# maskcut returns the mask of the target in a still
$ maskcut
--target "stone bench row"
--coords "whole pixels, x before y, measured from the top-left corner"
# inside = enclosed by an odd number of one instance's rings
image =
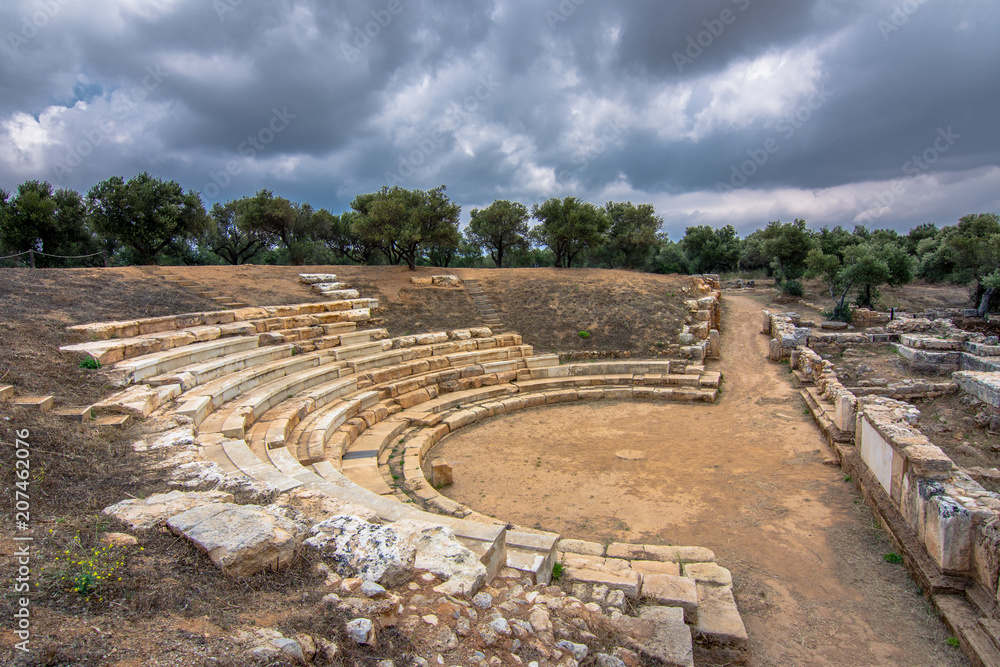
[[[277,337],[281,331],[299,330],[298,338],[303,328],[369,321],[371,308],[377,307],[377,301],[372,299],[360,299],[349,301],[335,301],[284,307],[251,308],[220,312],[218,317],[208,317],[211,313],[196,314],[204,317],[153,318],[171,320],[160,327],[146,327],[139,324],[111,323],[100,325],[82,325],[68,329],[93,337],[92,341],[59,347],[62,353],[92,358],[106,365],[141,356],[228,337],[258,335],[261,343],[285,342]],[[231,321],[204,323],[197,322],[224,319],[223,315],[242,315]],[[136,331],[131,335],[119,334],[119,330],[125,332]],[[334,333],[324,329],[323,333]],[[99,327],[92,330],[87,327]]]
[[[432,420],[439,437],[478,420],[510,410],[564,401],[599,398],[619,399],[656,398],[656,394],[643,387],[603,389],[592,391],[575,389],[551,391],[524,389],[524,395],[511,397],[509,402],[499,400],[503,395],[523,391],[514,383],[505,385],[488,386],[443,396],[419,404],[419,413],[415,407],[390,416],[388,410],[372,413],[365,422],[367,427],[349,442],[340,463],[339,476],[375,495],[391,497],[393,493],[379,469],[379,460],[384,458],[399,436],[409,429],[415,434]],[[232,461],[237,468],[258,480],[272,485],[284,491],[301,486],[304,467],[285,446],[250,447],[245,440],[225,440],[225,452],[234,449],[242,456],[253,456],[245,461]],[[525,546],[517,551],[516,563],[507,563],[527,571],[542,572],[551,567],[548,556]],[[418,462],[415,467],[405,460],[410,488],[417,490],[427,487]],[[439,503],[433,506],[449,509],[452,515],[474,515],[470,510],[457,511],[438,495]],[[313,471],[319,466],[329,474],[337,468],[326,460],[313,465]],[[341,411],[340,420],[345,419],[353,410],[347,409]],[[429,442],[419,449],[421,456],[434,442]],[[476,514],[477,520],[491,522],[496,520]],[[486,404],[468,407],[469,402],[482,402]],[[428,419],[426,415],[437,415],[440,419]],[[273,425],[264,430],[274,434]],[[259,457],[262,450],[266,462]],[[412,479],[415,472],[421,479]],[[231,442],[238,442],[242,445],[238,447]]]
[[[92,323],[70,326],[66,330],[81,335],[91,341],[134,337],[172,331],[206,325],[218,325],[283,317],[322,313],[331,311],[352,309],[351,305],[344,305],[346,300],[332,300],[325,302],[294,304],[275,306],[251,307],[219,311],[206,311],[174,315],[118,321]],[[359,308],[368,306],[359,304]]]
[[[431,359],[436,362],[447,361],[448,365],[422,360],[394,366],[391,370],[408,373],[403,380],[390,379],[379,382],[377,378],[385,375],[380,368],[377,373],[366,373],[362,380],[366,387],[365,396],[375,396],[369,403],[344,400],[306,415],[285,410],[277,411],[271,421],[256,425],[249,435],[253,442],[263,441],[267,447],[286,445],[303,463],[327,458],[326,447],[331,446],[339,459],[356,436],[387,416],[400,410],[433,398],[441,394],[486,384],[496,385],[513,379],[513,373],[525,353],[530,354],[530,348],[516,346],[478,353],[479,359],[470,359],[467,353]],[[489,361],[502,352],[519,356],[503,361]]]
[[[465,365],[473,360],[506,358],[513,354],[530,354],[530,346],[513,345],[520,337],[512,335],[392,349],[393,340],[382,340],[359,352],[382,350],[367,356],[353,356],[360,350],[344,348],[346,359],[338,360],[337,350],[301,355],[222,378],[191,392],[178,412],[192,418],[202,431],[221,433],[230,438],[243,438],[249,427],[268,410],[308,389],[317,388],[319,395],[300,397],[308,399],[304,408],[308,413],[334,399],[371,386],[372,381],[357,377],[368,370],[396,368],[404,363],[420,359],[433,359],[436,367],[446,367],[452,364]],[[477,352],[459,351],[477,347],[481,343],[486,349]],[[301,416],[302,406],[295,402],[294,414]],[[207,422],[208,415],[223,407],[227,406]]]
[[[334,441],[330,451],[324,450],[324,457],[337,459],[339,450],[345,472],[379,493],[393,492],[385,483],[386,476],[377,472],[380,458],[384,464],[385,446],[400,432],[394,427],[384,434],[385,429],[367,430],[390,414],[397,424],[409,425],[438,426],[442,420],[452,429],[505,411],[497,407],[460,407],[472,400],[481,401],[508,394],[518,394],[510,400],[524,408],[564,401],[609,399],[626,400],[641,399],[698,402],[714,402],[717,396],[718,377],[714,378],[714,387],[702,387],[699,376],[689,376],[695,386],[675,388],[640,385],[650,376],[639,374],[567,376],[534,380],[517,380],[527,369],[515,371],[511,368],[493,374],[470,375],[464,385],[459,383],[447,388],[447,393],[434,387],[402,395],[408,399],[402,403],[398,397],[385,400],[381,413],[375,410],[367,418],[343,421],[331,436],[328,431],[324,438]],[[525,358],[523,364],[535,366],[535,370],[553,368],[539,364],[556,364],[558,359],[553,355]],[[637,362],[635,368],[643,370],[647,362]],[[601,364],[593,364],[595,372],[603,369]],[[309,453],[314,457],[319,451],[317,447]],[[711,385],[713,380],[707,377],[704,385]],[[415,393],[420,393],[416,398],[409,398]]]

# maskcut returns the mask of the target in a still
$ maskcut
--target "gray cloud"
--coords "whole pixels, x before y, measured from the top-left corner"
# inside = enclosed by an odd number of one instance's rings
[[[454,0],[353,0],[332,6],[315,0],[219,0],[213,4],[191,0],[15,0],[0,7],[0,24],[9,28],[0,46],[0,186],[9,189],[32,177],[84,191],[101,179],[147,170],[201,191],[209,202],[239,197],[263,187],[337,211],[356,195],[392,182],[425,189],[444,183],[466,210],[501,196],[529,203],[572,194],[600,203],[612,197],[654,202],[676,238],[688,224],[729,224],[746,231],[776,218],[806,217],[811,223],[854,225],[858,218],[902,229],[930,220],[948,224],[965,212],[1000,209],[1000,128],[995,121],[1000,67],[1000,13],[989,0],[802,1],[715,0],[676,7],[650,0],[604,3],[593,0],[499,0],[471,5]]]

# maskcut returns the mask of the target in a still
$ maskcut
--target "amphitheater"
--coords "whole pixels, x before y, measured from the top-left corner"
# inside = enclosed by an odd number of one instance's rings
[[[531,518],[538,505],[506,515],[503,501],[489,511],[456,499],[464,467],[446,451],[448,443],[475,442],[481,426],[530,414],[538,419],[575,406],[583,411],[634,404],[717,416],[734,378],[723,379],[720,358],[726,356],[723,286],[717,276],[693,276],[676,298],[685,313],[675,339],[650,358],[537,350],[518,332],[504,330],[503,316],[477,281],[439,270],[412,278],[412,291],[449,290],[467,295],[480,316],[463,328],[392,335],[380,325],[380,303],[333,273],[301,273],[302,303],[261,307],[214,291],[200,292],[222,309],[69,326],[78,342],[61,347],[62,354],[99,370],[117,389],[91,406],[56,406],[60,414],[105,428],[144,424],[137,450],[170,450],[166,463],[175,490],[107,507],[133,533],[164,526],[202,550],[225,575],[245,578],[265,569],[281,572],[305,551],[327,579],[324,602],[353,617],[345,630],[361,646],[377,647],[376,634],[389,625],[420,639],[411,664],[773,664],[756,653],[794,626],[747,621],[736,600],[731,566],[705,545],[587,539],[585,529],[566,536]],[[803,417],[779,414],[809,442],[827,442],[796,454],[820,465],[816,484],[849,477],[972,664],[1000,664],[1000,624],[995,620],[1000,549],[996,528],[1000,502],[918,432],[909,405],[879,396],[856,396],[839,383],[833,365],[808,348],[810,331],[796,316],[766,311],[756,334],[773,362],[790,362],[786,393],[797,383],[808,408]],[[325,664],[321,640],[286,636],[266,628],[242,635],[256,658]],[[961,653],[945,645],[924,663],[894,652],[888,638],[868,638],[871,644],[857,664],[888,664],[961,664]],[[960,381],[989,400],[995,400],[995,367]],[[0,394],[22,407],[51,410],[54,396],[24,396],[5,386]],[[386,595],[415,611],[390,622],[373,611]],[[161,270],[160,278],[187,289],[201,289],[180,271]],[[642,462],[647,453],[624,442],[615,452],[620,460]],[[742,403],[767,411],[767,377],[752,385],[762,394]],[[809,653],[785,653],[786,664],[811,662],[824,646],[813,644]],[[971,341],[973,354],[991,364],[999,348]],[[234,496],[247,491],[272,499],[269,504],[236,503]],[[488,468],[504,468],[503,453],[491,452]],[[787,450],[778,432],[760,436]],[[821,545],[806,546],[822,563]],[[743,342],[731,355],[753,353]],[[598,639],[612,628],[619,640]]]

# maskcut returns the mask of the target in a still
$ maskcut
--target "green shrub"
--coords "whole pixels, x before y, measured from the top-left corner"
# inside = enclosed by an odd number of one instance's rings
[[[560,563],[556,562],[553,567],[552,576],[552,581],[559,581],[563,575],[565,570],[564,566]]]
[[[893,552],[883,555],[883,559],[888,563],[899,564],[903,562],[903,560],[901,556]]]
[[[99,360],[93,357],[86,357],[80,361],[79,366],[80,368],[92,370],[101,368],[101,364]]]
[[[581,338],[586,339],[590,337],[590,333],[587,331],[579,331],[578,334]]]
[[[782,293],[789,296],[800,297],[804,296],[804,287],[801,281],[797,280],[787,280],[782,282],[780,288]]]

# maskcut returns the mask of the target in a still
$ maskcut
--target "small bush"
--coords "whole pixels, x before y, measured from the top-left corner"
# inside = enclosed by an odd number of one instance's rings
[[[586,339],[590,337],[590,333],[587,331],[579,331],[578,334],[580,338]]]
[[[883,559],[888,563],[899,564],[903,562],[903,560],[901,556],[893,552],[883,555]]]
[[[559,581],[563,575],[565,570],[564,566],[560,563],[555,563],[553,567],[552,576],[552,581]]]
[[[86,357],[80,361],[79,366],[80,368],[92,370],[101,368],[101,364],[99,360],[93,357]]]
[[[947,645],[951,646],[952,647],[958,647],[960,646],[960,642],[956,637],[952,636],[953,637],[949,637],[946,641]]]
[[[800,297],[804,296],[804,287],[800,280],[786,280],[781,283],[781,292],[786,295],[796,297]]]

